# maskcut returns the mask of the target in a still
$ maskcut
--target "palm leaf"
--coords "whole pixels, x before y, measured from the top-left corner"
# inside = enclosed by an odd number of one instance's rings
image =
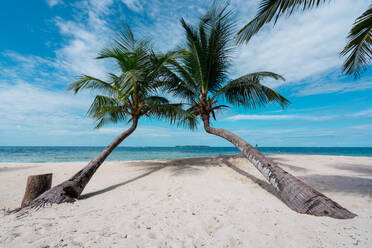
[[[220,90],[218,95],[215,96],[221,95],[231,104],[251,108],[255,108],[259,107],[275,102],[281,105],[282,108],[286,107],[290,102],[286,98],[282,96],[274,90],[259,83],[259,76],[252,74],[247,75],[239,78],[230,82],[224,87]],[[276,77],[281,75],[274,74]]]
[[[75,94],[79,92],[82,89],[91,89],[103,91],[112,94],[114,90],[111,84],[109,83],[94,77],[86,75],[82,75],[79,80],[73,83],[68,86],[67,90],[72,90]]]
[[[286,15],[288,16],[297,10],[303,10],[310,9],[316,7],[325,2],[329,2],[331,0],[261,0],[258,11],[257,15],[237,33],[237,42],[241,44],[241,43],[248,42],[265,24],[271,22],[274,18],[274,26],[280,16]]]
[[[197,121],[196,116],[189,112],[183,109],[182,108],[182,104],[147,104],[146,109],[146,115],[153,118],[162,119],[166,119],[171,125],[182,126],[180,127],[185,127],[192,130],[197,128]]]
[[[354,23],[352,28],[349,33],[348,38],[349,41],[341,53],[342,56],[347,56],[343,66],[343,71],[348,75],[352,74],[357,77],[366,70],[366,66],[371,63],[372,57],[372,5],[370,5],[369,9],[363,13],[360,17],[358,17]]]

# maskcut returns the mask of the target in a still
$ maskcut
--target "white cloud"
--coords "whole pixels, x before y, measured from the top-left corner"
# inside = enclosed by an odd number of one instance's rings
[[[351,92],[364,90],[372,88],[372,81],[364,78],[361,80],[354,80],[356,81],[346,83],[342,82],[324,82],[319,80],[315,81],[307,82],[306,84],[296,85],[292,85],[291,89],[294,95],[301,96],[313,95],[318,94],[341,93]],[[287,86],[290,87],[290,85]]]
[[[297,120],[320,121],[326,121],[338,119],[342,118],[343,119],[347,118],[350,119],[354,119],[360,117],[372,117],[372,109],[365,109],[367,110],[360,111],[353,113],[320,115],[319,114],[313,115],[286,114],[278,115],[248,115],[240,114],[227,117],[225,120],[229,121],[252,120]]]
[[[226,118],[226,120],[234,121],[243,120],[305,120],[322,121],[329,120],[334,118],[334,116],[316,116],[296,115],[244,115],[238,114],[240,115],[234,115]]]
[[[63,0],[46,0],[46,1],[49,6],[49,7],[53,7],[59,4],[62,4],[63,2]]]
[[[366,110],[360,111],[353,114],[350,116],[357,117],[372,117],[372,109],[368,109]]]
[[[87,110],[91,101],[90,97],[86,95],[75,96],[68,92],[62,91],[58,92],[52,91],[23,82],[11,83],[13,84],[0,84],[0,111],[2,114],[0,121],[0,126],[3,131],[10,131],[15,130],[29,132],[44,132],[57,129],[73,129],[82,125],[86,127],[91,125],[89,120],[84,118],[82,114]]]
[[[133,28],[137,33],[152,37],[154,39],[156,48],[162,51],[168,51],[166,50],[174,49],[184,41],[184,32],[179,20],[182,16],[187,22],[195,23],[199,17],[201,17],[205,12],[211,1],[203,1],[199,0],[195,1],[185,1],[171,0],[167,1],[155,0],[146,0],[140,2],[143,9],[141,18],[135,19],[135,25]]]
[[[366,124],[353,126],[350,128],[357,129],[368,130],[372,130],[372,122],[371,124]]]
[[[132,10],[136,12],[138,12],[142,11],[143,8],[140,1],[138,0],[122,0],[123,3],[126,4],[127,7]]]
[[[74,20],[65,20],[60,17],[56,18],[56,24],[61,34],[66,37],[67,42],[61,48],[56,51],[56,61],[58,69],[66,70],[71,75],[86,74],[98,77],[102,77],[105,75],[107,62],[95,60],[95,58],[100,50],[110,44],[114,33],[108,26],[105,17],[111,13],[111,9],[110,8],[113,3],[113,0],[99,0],[89,1],[85,0],[80,2],[79,7],[80,15]]]

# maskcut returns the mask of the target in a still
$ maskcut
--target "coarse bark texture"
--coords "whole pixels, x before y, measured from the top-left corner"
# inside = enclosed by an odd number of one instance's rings
[[[27,181],[25,193],[22,201],[21,206],[22,207],[28,204],[43,193],[51,188],[52,182],[52,173],[47,174],[35,175],[28,176]]]
[[[137,117],[133,119],[131,127],[124,132],[119,135],[95,158],[89,162],[89,164],[82,169],[69,179],[45,192],[28,204],[22,207],[28,209],[38,209],[46,205],[57,204],[68,202],[74,202],[81,194],[85,187],[88,183],[96,171],[104,161],[117,146],[136,129],[138,121]],[[13,212],[18,212],[23,208],[17,209]]]
[[[274,162],[255,149],[243,139],[236,135],[224,129],[210,127],[209,120],[209,116],[203,115],[202,117],[205,129],[207,133],[213,134],[223,138],[235,145],[242,153],[263,175],[272,185],[282,201],[293,210],[300,213],[318,216],[327,216],[339,219],[347,219],[355,217],[356,215],[346,209],[292,175],[282,169]]]

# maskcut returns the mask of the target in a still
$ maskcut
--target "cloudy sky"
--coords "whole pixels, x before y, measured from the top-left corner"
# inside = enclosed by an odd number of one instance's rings
[[[84,116],[94,96],[88,93],[76,95],[66,91],[67,85],[75,80],[79,74],[86,74],[102,78],[112,70],[110,62],[98,61],[94,59],[99,50],[110,45],[115,34],[125,23],[129,24],[137,36],[151,36],[158,51],[164,51],[174,48],[182,43],[184,34],[178,19],[183,16],[188,22],[195,22],[208,8],[210,1],[172,0],[80,0],[76,1],[56,0],[21,1],[16,0],[3,2],[0,15],[0,145],[76,145],[99,146],[107,144],[126,127],[126,122],[94,130],[94,122]],[[268,81],[263,83],[277,90],[293,103],[283,111],[277,105],[257,110],[233,108],[218,115],[218,121],[212,125],[232,130],[249,142],[263,146],[372,146],[372,67],[358,79],[344,77],[341,73],[342,58],[338,56],[345,43],[345,38],[355,18],[368,7],[370,0],[336,0],[317,9],[279,20],[275,27],[268,25],[254,37],[248,45],[240,47],[236,53],[231,71],[231,78],[250,72],[264,70],[282,74],[287,80],[283,82]],[[229,146],[227,142],[204,133],[202,129],[194,132],[168,126],[165,122],[142,119],[137,131],[121,145],[128,146],[165,146],[198,144],[202,145]],[[237,12],[238,27],[252,19],[257,9],[258,0],[231,0],[231,5]]]

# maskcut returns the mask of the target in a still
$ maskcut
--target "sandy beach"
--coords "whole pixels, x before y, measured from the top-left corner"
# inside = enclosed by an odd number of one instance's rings
[[[313,155],[271,155],[284,169],[300,178],[351,211],[359,215],[353,219],[342,220],[298,214],[291,210],[274,195],[270,186],[253,166],[245,159],[239,156],[222,156],[168,160],[105,162],[95,175],[83,193],[81,199],[75,203],[58,205],[46,208],[18,220],[13,215],[0,217],[0,247],[8,248],[37,247],[295,247],[372,247],[372,157],[321,156]],[[0,163],[0,209],[11,209],[19,206],[23,196],[28,175],[53,172],[53,185],[60,183],[76,172],[86,162],[71,162],[69,163]]]

